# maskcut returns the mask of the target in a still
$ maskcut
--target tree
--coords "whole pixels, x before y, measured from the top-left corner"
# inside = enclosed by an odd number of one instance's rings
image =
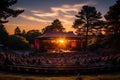
[[[14,31],[14,34],[17,35],[21,35],[21,31],[19,27],[16,27]]]
[[[108,27],[107,25],[107,29],[110,33],[115,34],[120,34],[120,0],[117,0],[115,4],[109,8],[109,10],[105,16],[104,16],[106,20]]]
[[[5,46],[6,44],[6,43],[8,39],[8,33],[5,27],[3,26],[5,25],[0,24],[0,43],[4,44]]]
[[[9,48],[11,49],[18,50],[24,50],[29,49],[29,44],[27,40],[23,37],[18,35],[11,35],[9,38],[8,43],[7,43]]]
[[[56,20],[55,20],[50,24],[52,25],[47,26],[44,28],[42,30],[43,33],[50,32],[64,32],[65,30],[65,29],[61,23],[57,18]]]
[[[26,33],[26,31],[24,30],[20,33],[23,35],[27,34]]]
[[[8,17],[13,16],[11,17],[16,17],[23,12],[25,11],[23,10],[14,10],[9,7],[17,3],[17,0],[0,0],[0,24],[8,22],[8,20],[6,20]]]
[[[104,17],[105,17],[106,21],[106,23],[107,27],[106,25],[107,33],[108,33],[106,37],[105,38],[106,40],[104,42],[105,46],[107,46],[107,48],[113,49],[117,51],[120,51],[120,41],[119,43],[120,39],[120,0],[117,0],[115,4],[111,6],[110,6],[109,10]]]
[[[85,35],[85,49],[87,49],[88,41],[88,35],[89,33],[95,31],[93,30],[97,30],[102,27],[99,25],[103,23],[103,21],[99,19],[103,18],[101,17],[101,13],[99,11],[98,13],[95,7],[87,6],[83,6],[80,12],[78,12],[78,14],[76,16],[77,20],[76,18],[73,24],[73,28],[75,28],[76,29],[78,34],[79,34],[83,33],[81,34]]]
[[[4,23],[8,22],[7,18],[12,17],[10,16],[15,17],[16,17],[23,12],[25,11],[23,10],[14,10],[9,7],[15,4],[16,4],[17,0],[0,0],[0,40],[2,44],[6,45],[6,43],[8,39],[8,37],[9,37],[7,32],[3,24]]]
[[[30,30],[26,33],[25,37],[29,42],[30,44],[34,44],[34,40],[36,36],[37,37],[41,35],[42,34],[38,31],[40,30]]]

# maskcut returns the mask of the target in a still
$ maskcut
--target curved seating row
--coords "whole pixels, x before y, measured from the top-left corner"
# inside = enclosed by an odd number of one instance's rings
[[[38,66],[40,67],[32,66],[19,66],[5,65],[0,65],[0,70],[10,72],[15,72],[20,73],[18,72],[23,73],[35,73],[39,74],[37,73],[42,74],[95,74],[104,73],[120,71],[120,66],[87,66],[83,67],[79,66],[56,66],[58,65],[54,66]]]

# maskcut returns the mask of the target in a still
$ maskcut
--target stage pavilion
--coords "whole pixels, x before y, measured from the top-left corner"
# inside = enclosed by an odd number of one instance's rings
[[[82,42],[81,37],[76,35],[72,32],[50,32],[46,33],[42,35],[35,38],[35,49],[36,47],[37,51],[42,52],[59,52],[57,53],[62,52],[77,51],[80,51],[82,48]]]

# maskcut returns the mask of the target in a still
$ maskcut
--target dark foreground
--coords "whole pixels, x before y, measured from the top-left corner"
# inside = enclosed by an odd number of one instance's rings
[[[104,74],[111,73],[115,73],[113,72],[118,73],[120,72],[120,66],[56,66],[58,65],[54,66],[36,66],[38,67],[32,66],[15,66],[11,65],[13,66],[7,65],[0,65],[0,71],[5,72],[11,73],[15,73],[24,74],[22,73],[27,74],[31,74],[29,75],[37,74],[42,75],[40,74],[45,75],[79,75],[77,74],[84,75],[92,75],[90,74],[95,75]]]
[[[67,76],[66,75],[60,76],[55,76],[57,75],[53,76],[49,76],[37,75],[26,75],[20,74],[22,75],[18,74],[14,74],[6,73],[1,73],[0,71],[0,80],[120,80],[120,74],[111,74],[97,75],[81,75]]]
[[[117,53],[113,55],[112,53],[99,53],[101,54],[95,53],[86,53],[78,52],[77,53],[73,53],[49,54],[41,54],[34,56],[28,55],[22,56],[24,55],[11,54],[7,54],[1,53],[1,57],[0,62],[1,62],[0,67],[0,72],[1,72],[0,76],[0,80],[120,80],[120,59],[120,53]]]

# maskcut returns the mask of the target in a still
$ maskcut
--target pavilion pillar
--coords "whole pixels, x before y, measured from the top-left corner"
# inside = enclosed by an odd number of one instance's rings
[[[71,43],[71,47],[74,49],[77,47],[76,40],[73,40]]]
[[[38,51],[40,50],[40,44],[38,39],[35,39],[35,46]]]

